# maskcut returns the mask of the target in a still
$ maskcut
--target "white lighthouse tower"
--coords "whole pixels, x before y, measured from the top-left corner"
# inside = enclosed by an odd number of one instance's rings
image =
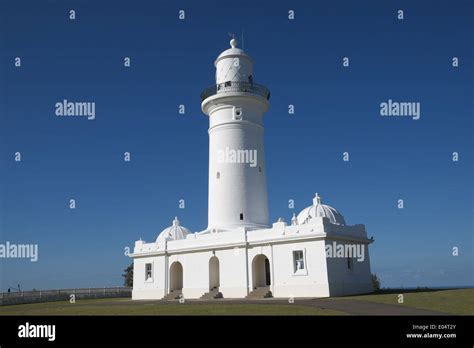
[[[237,41],[234,37],[230,42],[231,48],[226,50],[219,55],[215,62],[216,72],[216,84],[204,91],[201,95],[203,112],[209,116],[209,173],[208,230],[224,230],[244,226],[252,228],[267,227],[269,223],[266,172],[263,137],[264,133],[263,120],[263,115],[269,108],[269,90],[263,86],[254,83],[253,74],[253,61],[243,50],[237,47]]]

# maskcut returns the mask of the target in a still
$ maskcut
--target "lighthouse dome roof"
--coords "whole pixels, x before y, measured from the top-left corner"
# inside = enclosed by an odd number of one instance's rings
[[[345,220],[342,214],[338,212],[335,208],[321,203],[321,198],[316,192],[316,194],[313,200],[313,205],[310,206],[304,209],[298,214],[297,219],[298,225],[304,224],[308,223],[312,219],[316,217],[323,217],[328,218],[331,223],[339,225],[346,225]]]
[[[222,59],[232,57],[242,57],[247,58],[251,63],[252,61],[251,57],[246,54],[243,49],[237,47],[237,41],[234,37],[230,42],[231,48],[228,49],[222,52],[217,58],[215,62],[215,66]]]
[[[156,242],[158,242],[166,240],[176,240],[185,239],[187,235],[191,233],[191,231],[183,226],[181,226],[180,222],[176,216],[173,221],[171,226],[164,229],[158,236]]]

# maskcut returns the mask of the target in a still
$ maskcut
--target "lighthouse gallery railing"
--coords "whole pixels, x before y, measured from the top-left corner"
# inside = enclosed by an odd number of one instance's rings
[[[270,97],[270,91],[266,87],[254,83],[244,82],[230,81],[211,86],[205,89],[201,94],[201,101],[203,101],[207,98],[214,95],[225,92],[243,92],[252,93],[263,97],[268,100]]]

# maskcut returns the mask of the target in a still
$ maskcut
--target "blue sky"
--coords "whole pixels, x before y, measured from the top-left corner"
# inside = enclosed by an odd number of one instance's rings
[[[380,276],[383,286],[444,286],[473,285],[473,128],[472,3],[468,1],[226,1],[0,1],[0,242],[39,244],[39,261],[0,259],[0,291],[20,283],[24,289],[122,285],[121,271],[131,262],[122,252],[140,237],[149,242],[178,215],[183,224],[194,231],[207,227],[208,118],[201,113],[199,93],[214,82],[214,60],[228,45],[228,33],[245,34],[244,49],[255,61],[254,81],[271,89],[271,107],[265,118],[266,159],[271,220],[282,216],[290,220],[289,198],[295,200],[295,213],[311,204],[315,191],[322,195],[323,201],[341,211],[349,224],[363,223],[375,242],[370,249],[372,270]],[[380,117],[379,104],[388,100],[421,102],[421,119]],[[55,117],[55,103],[63,100],[96,102],[96,119]],[[14,68],[14,57],[22,57],[22,68]],[[123,57],[131,57],[131,68],[123,68]],[[123,152],[131,152],[132,162],[123,162]],[[342,57],[350,57],[350,68],[342,67]],[[68,20],[69,9],[76,10],[76,21]],[[400,21],[396,18],[398,9],[404,9],[405,19]],[[17,150],[23,155],[20,163],[12,161]],[[186,10],[186,20],[178,20],[178,10]],[[342,162],[342,152],[350,152],[350,162]],[[178,209],[178,199],[186,199],[186,209]],[[459,57],[459,67],[452,68],[451,57]],[[288,104],[295,105],[295,115],[288,115]],[[76,210],[69,209],[69,199],[76,199]],[[397,209],[397,199],[404,199],[404,210]],[[295,10],[295,21],[287,18],[289,9]],[[452,162],[452,152],[459,152],[460,161]],[[185,116],[178,113],[180,103],[186,106]],[[452,247],[459,247],[459,257],[452,256]]]

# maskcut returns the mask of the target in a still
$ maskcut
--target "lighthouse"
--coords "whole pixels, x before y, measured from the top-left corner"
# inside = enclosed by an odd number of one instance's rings
[[[267,88],[254,82],[253,69],[253,60],[241,49],[237,47],[237,41],[234,37],[230,42],[230,48],[222,52],[215,61],[215,84],[201,92],[202,110],[209,118],[209,181],[208,204],[208,230],[215,231],[229,230],[240,227],[259,228],[269,227],[267,187],[264,148],[264,136],[263,115],[268,110],[270,93]]]
[[[205,229],[193,232],[182,225],[176,216],[171,225],[162,230],[154,241],[148,243],[140,239],[136,241],[133,253],[134,263],[132,299],[189,299],[249,298],[254,299],[273,297],[302,298],[351,295],[373,291],[368,248],[373,239],[368,239],[364,224],[348,225],[343,215],[333,207],[322,203],[321,197],[316,194],[311,205],[292,217],[290,225],[282,218],[269,224],[263,117],[269,106],[269,89],[255,83],[252,59],[239,47],[235,38],[230,41],[230,48],[222,52],[215,61],[215,83],[201,93],[201,109],[209,118],[209,160],[208,225]],[[337,250],[329,256],[327,250]]]

